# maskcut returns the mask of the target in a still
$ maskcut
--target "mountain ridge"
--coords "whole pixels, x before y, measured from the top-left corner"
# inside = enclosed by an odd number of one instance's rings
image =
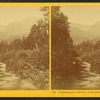
[[[20,21],[15,21],[3,26],[4,25],[0,25],[0,38],[1,42],[3,40],[9,40],[9,39],[14,37],[15,38],[21,36],[19,35],[24,36],[28,35],[28,34],[30,31],[31,27],[35,24],[38,19],[38,17],[30,17],[25,19],[24,19]],[[20,36],[17,36],[18,35]]]
[[[27,36],[30,32],[31,27],[40,19],[37,17],[32,17],[34,16],[18,21],[15,21],[10,23],[7,25],[0,25],[0,41],[4,40],[11,41],[17,38],[22,38],[22,36]],[[82,42],[83,41],[90,40],[94,42],[98,41],[100,36],[100,21],[97,22],[92,25],[87,25],[75,23],[71,22],[69,26],[70,26],[70,34],[74,42],[74,44],[78,44]]]
[[[71,26],[70,24],[71,35],[74,42],[74,44],[78,44],[82,42],[83,41],[90,40],[94,42],[94,43],[98,41],[100,36],[100,21],[99,21],[95,23],[94,24],[89,26],[90,25],[79,24],[75,23],[77,24],[74,23],[73,25],[73,22]],[[82,27],[83,26],[85,27]]]

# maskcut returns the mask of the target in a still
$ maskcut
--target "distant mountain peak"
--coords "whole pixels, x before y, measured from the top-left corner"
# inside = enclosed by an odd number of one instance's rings
[[[6,40],[7,39],[8,40],[10,38],[14,37],[14,38],[22,36],[27,36],[25,35],[29,34],[31,28],[37,21],[38,19],[39,21],[39,17],[33,16],[32,17],[26,18],[22,20],[18,21],[16,21],[12,22],[7,25],[3,26],[1,24],[0,29],[0,40],[3,41],[1,40]]]

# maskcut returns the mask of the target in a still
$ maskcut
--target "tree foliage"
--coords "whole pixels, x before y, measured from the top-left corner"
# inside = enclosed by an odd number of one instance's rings
[[[33,25],[30,30],[30,32],[27,37],[24,37],[23,35],[22,39],[18,39],[20,38],[14,40],[10,43],[5,42],[7,41],[2,41],[0,44],[0,61],[5,63],[6,65],[7,63],[6,70],[6,71],[14,73],[23,79],[27,79],[32,80],[32,81],[36,86],[39,89],[48,89],[49,87],[49,31],[48,27],[49,25],[48,16],[49,8],[47,7],[42,7],[41,10],[42,11],[44,15],[44,19],[41,20],[41,19],[36,22],[38,23],[33,24]]]
[[[51,59],[52,65],[51,64],[52,68],[52,88],[54,88],[58,89],[60,87],[61,88],[67,88],[69,87],[65,86],[64,85],[66,81],[66,84],[72,82],[70,81],[77,77],[75,76],[78,75],[80,69],[81,69],[78,59],[77,61],[77,56],[78,56],[76,52],[75,51],[73,44],[73,41],[71,37],[70,36],[70,29],[68,19],[68,17],[63,14],[64,13],[60,11],[60,7],[59,6],[55,6],[51,8],[51,34],[52,42],[51,40],[52,49],[51,47],[52,57],[52,61]],[[60,86],[59,86],[59,82],[60,82]]]

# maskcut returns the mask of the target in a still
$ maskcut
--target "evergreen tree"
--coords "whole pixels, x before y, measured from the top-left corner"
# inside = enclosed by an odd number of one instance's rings
[[[79,72],[78,72],[80,65],[79,67],[79,63],[77,61],[76,57],[78,56],[76,52],[75,51],[73,44],[73,41],[71,37],[70,36],[70,32],[69,28],[70,28],[69,26],[68,17],[63,14],[64,13],[60,11],[60,7],[59,6],[55,6],[51,8],[51,37],[52,39],[51,43],[52,47],[51,46],[52,51],[51,49],[52,55],[52,61],[51,59],[52,65],[51,64],[52,68],[52,84],[57,84],[60,82],[62,85],[57,87],[61,87],[62,88],[64,84],[67,84],[69,80],[70,83],[70,81],[73,77],[74,76],[76,75],[76,71],[78,75]],[[67,83],[64,83],[64,81],[67,81]],[[75,64],[72,63],[75,62]],[[51,85],[53,86],[55,85]],[[55,87],[51,87],[53,88]]]
[[[30,31],[30,33],[28,37],[27,36],[25,40],[24,38],[23,44],[23,48],[26,49],[31,49],[31,50],[36,48],[37,49],[42,47],[46,45],[48,45],[49,41],[49,33],[48,35],[49,29],[49,22],[48,24],[49,20],[49,13],[48,15],[49,11],[48,7],[42,7],[40,10],[43,12],[44,18],[45,19],[37,21],[37,23],[33,25]]]

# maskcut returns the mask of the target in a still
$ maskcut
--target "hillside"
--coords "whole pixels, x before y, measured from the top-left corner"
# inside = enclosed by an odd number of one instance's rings
[[[85,31],[90,30],[88,29],[92,26],[88,25],[80,24],[71,22],[70,26],[76,27],[80,29]]]
[[[23,36],[27,36],[30,31],[30,29],[35,22],[36,24],[36,20],[40,19],[37,17],[29,17],[31,18],[27,18],[20,21],[14,22],[9,23],[9,24],[4,26],[0,25],[0,41],[5,40],[9,41],[9,42],[15,39],[16,38],[21,38]],[[74,42],[74,44],[78,44],[82,42],[82,41],[91,40],[95,43],[96,42],[99,40],[100,34],[100,22],[97,22],[90,26],[88,25],[79,24],[71,22],[70,27],[70,33],[72,38]]]
[[[72,23],[70,25],[71,36],[74,42],[74,44],[78,44],[82,42],[83,41],[90,40],[94,42],[94,43],[98,41],[100,38],[100,22],[97,22],[92,25],[91,26],[85,25],[80,24]]]
[[[88,40],[87,33],[86,31],[81,29],[78,27],[74,25],[75,26],[71,25],[70,30],[71,30],[70,34],[71,32],[71,36],[74,42],[74,44],[78,44],[82,42],[83,41]]]
[[[36,20],[40,19],[37,17],[31,17],[20,21],[14,22],[12,22],[5,26],[0,26],[0,41],[5,40],[10,40],[24,36],[27,36],[30,31],[31,28],[34,23],[36,23]]]

